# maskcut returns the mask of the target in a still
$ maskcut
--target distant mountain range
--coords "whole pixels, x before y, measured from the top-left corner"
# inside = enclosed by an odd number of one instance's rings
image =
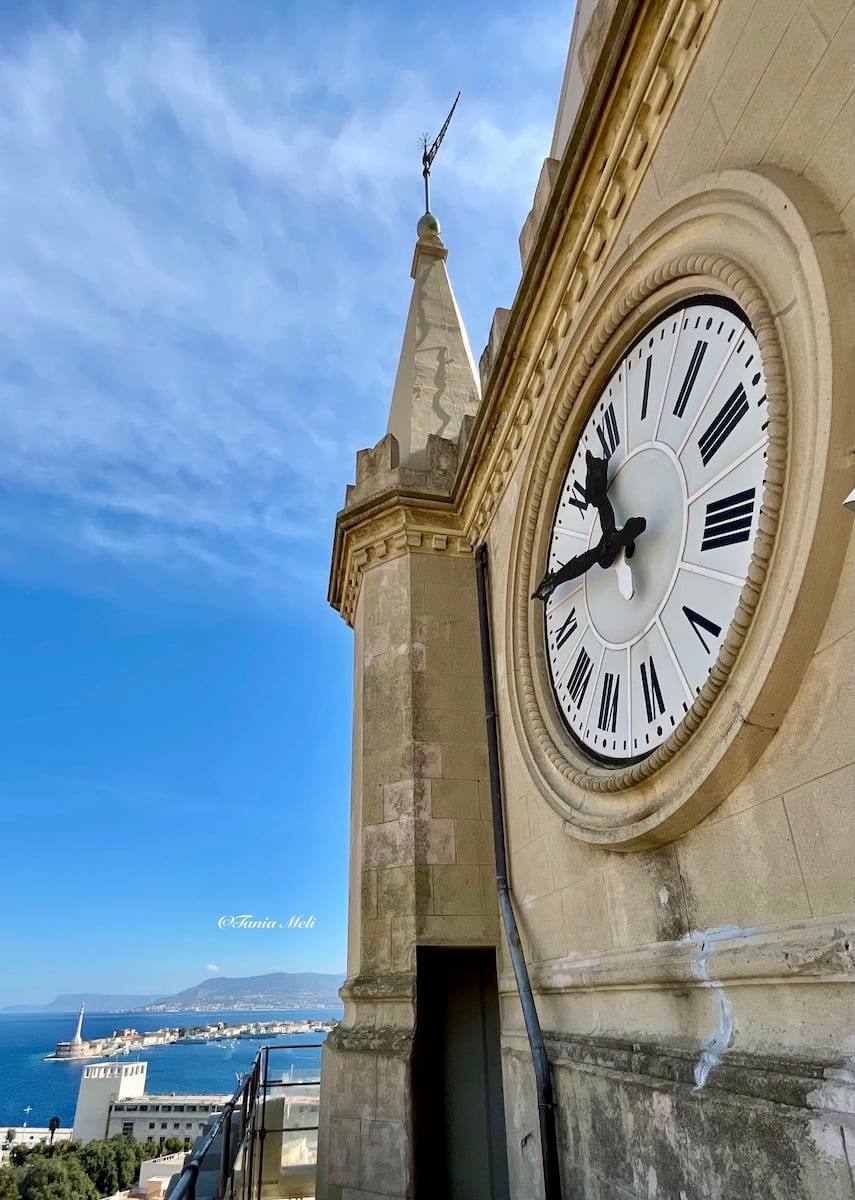
[[[48,1004],[35,1004],[7,1006],[0,1011],[8,1013],[77,1012],[84,1001],[87,1009],[94,1012],[101,1011],[111,1011],[141,1007],[157,999],[157,995],[122,995],[87,993],[59,995]]]
[[[340,1007],[338,992],[344,977],[336,974],[274,972],[264,975],[241,978],[213,977],[174,995],[158,998],[135,1007],[135,1011],[186,1011],[251,1010]]]
[[[273,972],[263,975],[241,978],[213,977],[173,995],[117,995],[86,993],[61,995],[48,1004],[8,1006],[0,1011],[8,1013],[76,1012],[84,1001],[88,1011],[180,1012],[242,1010],[262,1010],[340,1007],[338,992],[344,978],[338,974]]]

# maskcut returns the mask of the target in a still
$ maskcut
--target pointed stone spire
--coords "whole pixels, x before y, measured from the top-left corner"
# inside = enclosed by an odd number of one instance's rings
[[[401,465],[417,468],[426,466],[427,438],[432,433],[456,442],[464,415],[474,415],[480,402],[480,384],[465,328],[454,295],[445,264],[448,252],[440,238],[440,222],[429,212],[423,215],[417,226],[418,235],[411,272],[414,284],[395,384],[387,430],[398,440]]]
[[[82,1002],[80,1007],[76,1030],[71,1043],[72,1046],[79,1046],[82,1042],[82,1026],[85,1007],[85,1002]]]

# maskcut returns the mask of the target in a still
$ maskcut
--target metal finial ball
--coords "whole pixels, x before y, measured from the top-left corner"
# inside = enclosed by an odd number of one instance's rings
[[[440,235],[440,224],[436,217],[430,212],[425,212],[419,220],[417,226],[417,233],[420,238],[431,235]]]

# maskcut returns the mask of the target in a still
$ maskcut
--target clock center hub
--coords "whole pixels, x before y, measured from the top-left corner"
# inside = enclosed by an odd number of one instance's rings
[[[631,597],[626,597],[627,587],[615,567],[603,569],[597,567],[586,574],[584,583],[588,610],[594,630],[606,645],[619,646],[632,642],[644,632],[661,608],[673,584],[685,537],[686,492],[683,474],[676,457],[661,444],[641,446],[620,465],[609,485],[608,494],[613,506],[618,528],[631,516],[642,515],[646,520],[646,528],[636,542],[634,555],[625,561],[632,575]],[[589,546],[595,546],[602,535],[598,518],[591,531]]]

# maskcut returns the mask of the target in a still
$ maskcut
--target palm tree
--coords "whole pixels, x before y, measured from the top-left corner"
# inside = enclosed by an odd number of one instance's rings
[[[61,1127],[61,1120],[56,1116],[54,1116],[49,1119],[48,1127],[50,1131],[50,1144],[53,1145],[55,1134],[57,1130]]]

